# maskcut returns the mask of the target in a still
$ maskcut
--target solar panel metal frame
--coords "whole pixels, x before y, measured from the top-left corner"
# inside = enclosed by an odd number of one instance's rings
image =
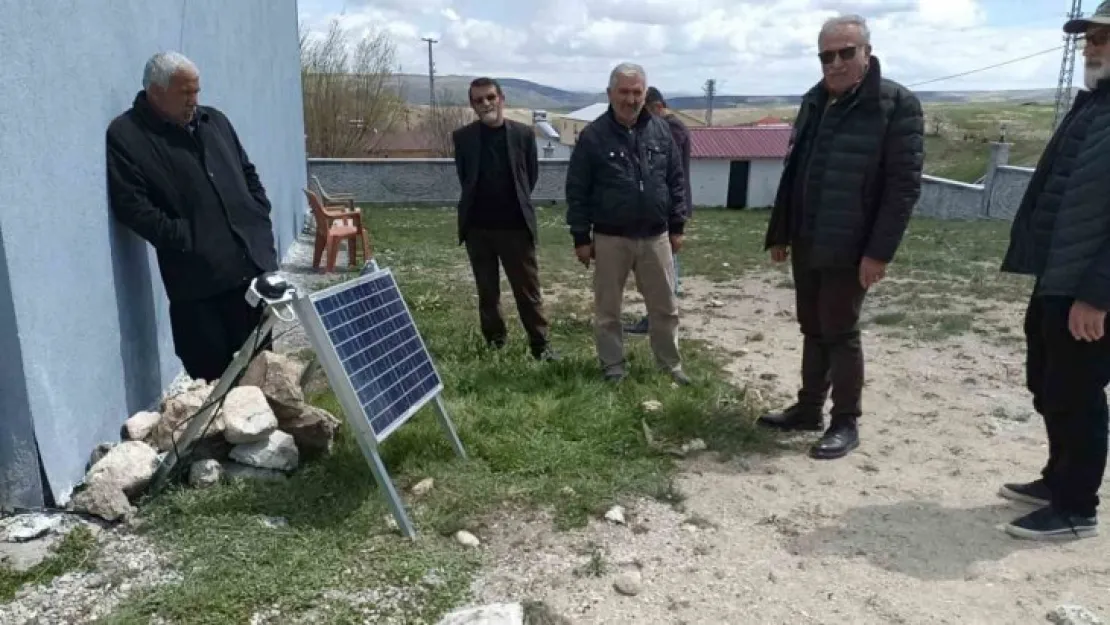
[[[333,353],[342,373],[342,378],[346,380],[355,399],[358,403],[376,442],[380,444],[443,390],[442,377],[418,329],[392,272],[388,268],[379,270],[311,294],[307,296],[311,306],[311,317],[318,322],[324,338],[329,348],[329,355]],[[373,416],[366,413],[361,401],[358,397],[358,392],[351,383],[334,344],[328,334],[328,329],[323,323],[320,313],[315,307],[316,301],[328,298],[366,283],[375,281],[383,277],[388,277],[391,286],[396,290],[408,324],[413,328],[419,343],[418,349],[424,356],[431,367],[436,379],[435,386],[413,403],[384,429],[380,432],[375,431],[372,424]],[[298,315],[304,324],[306,316],[299,310]]]
[[[315,306],[316,301],[387,275],[400,294],[400,288],[390,269],[383,268],[308,295],[301,295],[294,299],[293,306],[334,392],[369,464],[376,481],[384,491],[387,501],[402,533],[411,538],[415,536],[415,531],[378,452],[379,445],[433,399],[438,419],[458,457],[465,459],[466,454],[441,397],[443,387],[442,378],[405,301],[402,293],[400,299],[409,322],[415,331],[422,350],[435,372],[437,380],[436,387],[411,406],[378,435],[373,430],[370,417],[361,402],[331,339]]]

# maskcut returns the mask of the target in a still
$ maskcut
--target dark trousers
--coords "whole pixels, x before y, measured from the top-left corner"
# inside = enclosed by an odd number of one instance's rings
[[[1027,341],[1027,386],[1033,396],[1034,409],[1043,416],[1047,432],[1049,459],[1041,474],[1052,495],[1052,505],[1062,512],[1082,516],[1094,516],[1099,502],[1098,492],[1106,468],[1108,428],[1108,407],[1104,389],[1110,380],[1110,336],[1093,343],[1076,340],[1067,328],[1072,299],[1057,297],[1033,297],[1027,310],[1024,327]]]
[[[235,353],[244,347],[244,343],[260,322],[263,306],[252,307],[245,301],[246,285],[209,298],[191,301],[171,302],[169,311],[175,350],[190,378],[212,381],[219,379],[233,359]],[[266,336],[259,346],[268,350],[271,337]]]
[[[541,353],[548,345],[548,324],[543,311],[535,243],[529,230],[492,230],[471,228],[466,235],[466,248],[476,283],[479,302],[479,316],[481,331],[487,342],[502,344],[506,338],[506,327],[500,311],[500,272],[499,267],[503,269],[511,287],[520,319],[525,330],[533,353]]]
[[[804,338],[802,362],[802,385],[798,395],[800,407],[822,410],[831,386],[833,405],[831,413],[834,422],[858,419],[862,412],[861,399],[864,380],[864,361],[860,338],[859,319],[866,290],[860,285],[857,268],[814,269],[810,265],[810,247],[806,243],[792,246],[792,267],[795,286],[797,318]]]

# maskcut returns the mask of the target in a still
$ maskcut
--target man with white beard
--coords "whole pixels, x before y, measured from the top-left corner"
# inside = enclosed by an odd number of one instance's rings
[[[458,208],[458,235],[460,243],[465,243],[478,293],[479,321],[484,339],[491,348],[498,349],[505,345],[507,330],[500,309],[500,268],[503,267],[514,296],[520,320],[527,334],[532,356],[541,361],[557,360],[558,356],[549,347],[548,326],[543,311],[536,250],[537,232],[535,210],[530,198],[538,179],[538,154],[533,130],[527,125],[504,118],[504,95],[498,82],[489,78],[476,78],[469,86],[469,101],[479,120],[453,131],[454,156],[461,192]]]
[[[1005,527],[1014,537],[1038,540],[1066,540],[1094,536],[1097,532],[1096,510],[1107,458],[1108,411],[1105,387],[1110,381],[1110,344],[1106,316],[1110,306],[1110,57],[1110,0],[1105,0],[1090,17],[1068,21],[1063,28],[1068,34],[1083,34],[1086,86],[1046,147],[1023,198],[1012,227],[1010,244],[1001,270],[1036,277],[1024,322],[1027,347],[1026,376],[1034,407],[1044,418],[1048,441],[1048,459],[1039,479],[1028,483],[1003,484],[1000,496],[1038,507]]]

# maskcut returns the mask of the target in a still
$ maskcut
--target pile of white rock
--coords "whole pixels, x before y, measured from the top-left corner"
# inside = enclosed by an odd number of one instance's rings
[[[339,424],[335,416],[306,402],[302,379],[306,364],[283,354],[263,352],[248,368],[241,380],[227,395],[221,408],[193,449],[191,466],[186,467],[189,485],[200,488],[215,485],[222,480],[243,478],[282,479],[298,467],[303,458],[330,453]],[[123,442],[100,443],[93,453],[88,471],[80,489],[70,501],[69,508],[113,521],[126,518],[134,512],[131,502],[146,490],[161,459],[183,441],[183,435],[190,422],[210,398],[214,385],[201,380],[188,382],[162,399],[159,412],[141,412],[128,419],[122,430]]]

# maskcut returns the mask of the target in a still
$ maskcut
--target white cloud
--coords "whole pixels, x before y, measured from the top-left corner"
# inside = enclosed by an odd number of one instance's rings
[[[384,27],[393,35],[405,72],[426,72],[426,49],[418,34],[438,30],[440,42],[434,49],[439,74],[489,75],[524,78],[558,87],[597,92],[603,89],[611,66],[628,59],[646,66],[650,81],[667,93],[698,93],[706,78],[717,77],[721,93],[764,94],[797,94],[809,88],[821,75],[816,56],[816,37],[822,21],[839,13],[860,13],[869,19],[873,45],[888,77],[911,84],[1019,57],[1060,44],[1060,23],[1053,19],[1035,27],[1004,27],[991,25],[981,0],[686,0],[554,0],[540,4],[520,4],[523,0],[487,1],[492,5],[514,4],[514,11],[468,9],[467,0],[380,0],[370,3],[349,2],[341,22],[355,28]],[[960,79],[929,85],[927,89],[1036,88],[1053,86],[1060,57],[1053,54]],[[302,13],[312,18],[310,25],[319,28],[332,16],[311,9],[315,0],[301,0]],[[517,15],[514,21],[492,15]]]

